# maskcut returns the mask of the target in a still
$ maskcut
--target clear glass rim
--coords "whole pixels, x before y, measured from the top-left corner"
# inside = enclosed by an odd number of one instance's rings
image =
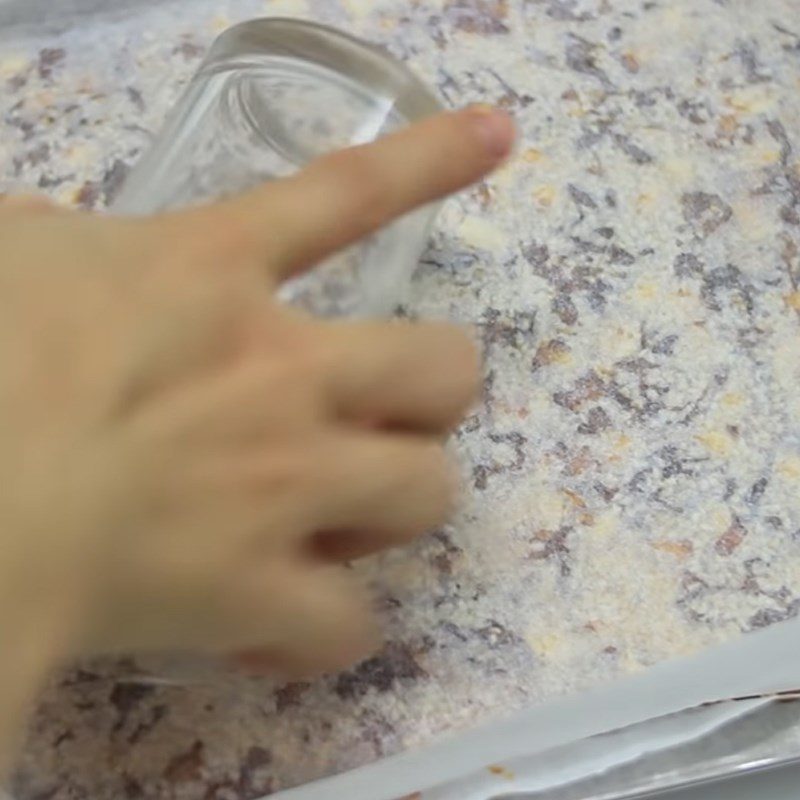
[[[319,65],[342,75],[371,92],[378,92],[393,99],[396,112],[411,123],[440,112],[445,108],[432,90],[403,63],[382,48],[339,29],[322,24],[294,18],[276,16],[253,19],[236,25],[221,34],[212,46],[200,72],[213,71],[232,61],[245,60],[250,56],[278,56]]]

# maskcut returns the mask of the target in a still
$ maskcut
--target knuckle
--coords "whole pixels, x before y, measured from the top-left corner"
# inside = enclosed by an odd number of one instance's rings
[[[230,395],[230,401],[224,410],[224,414],[236,414],[237,408],[244,415],[243,420],[252,423],[253,428],[281,439],[294,435],[316,422],[324,410],[325,402],[317,366],[314,357],[303,354],[290,358],[268,352],[255,350],[245,356],[240,384]]]
[[[151,222],[158,248],[171,260],[177,263],[190,263],[194,269],[201,269],[204,265],[217,270],[221,265],[229,272],[239,266],[249,266],[252,262],[254,254],[259,253],[258,235],[247,219],[235,208],[224,205],[218,207],[207,207],[155,217]]]
[[[279,387],[283,395],[284,389],[293,392],[312,386],[319,371],[323,356],[315,347],[311,346],[299,338],[292,341],[284,341],[282,337],[276,337],[268,335],[255,335],[250,337],[251,356],[260,382],[274,390]]]
[[[313,472],[309,459],[304,452],[305,448],[297,447],[271,452],[255,472],[253,476],[255,487],[259,494],[265,492],[269,497],[277,499],[281,497],[290,498],[307,494],[313,483]]]
[[[263,234],[253,223],[249,215],[232,203],[231,205],[209,210],[208,224],[202,232],[211,246],[211,250],[232,261],[235,267],[237,263],[249,264],[253,258],[263,256],[265,248]]]
[[[290,359],[298,368],[301,378],[320,373],[331,366],[331,362],[335,360],[335,355],[329,342],[307,330],[294,329]]]
[[[312,350],[299,350],[292,359],[286,359],[274,367],[276,374],[270,382],[274,390],[279,388],[284,403],[294,402],[312,405],[319,401],[321,393],[321,381],[323,356]]]

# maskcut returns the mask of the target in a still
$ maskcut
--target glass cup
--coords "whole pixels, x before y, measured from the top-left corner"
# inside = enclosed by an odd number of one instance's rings
[[[115,213],[146,214],[213,200],[295,172],[317,157],[345,147],[365,143],[443,110],[439,100],[409,69],[381,49],[334,29],[305,21],[267,17],[240,24],[219,36],[155,143],[129,175],[112,208]],[[332,258],[307,275],[289,282],[281,289],[281,299],[322,316],[384,316],[401,303],[439,207],[430,206],[411,213],[375,235]]]
[[[120,214],[148,214],[210,201],[267,181],[291,175],[319,156],[342,148],[367,142],[443,110],[437,98],[401,63],[378,48],[339,31],[315,24],[278,17],[249,21],[228,30],[218,38],[151,149],[132,170],[111,209]],[[415,211],[368,239],[330,259],[307,275],[288,282],[281,291],[281,299],[323,316],[382,316],[390,314],[403,298],[437,212],[438,204]],[[178,654],[137,655],[135,668],[123,668],[117,679],[134,683],[198,683],[212,680],[230,662]]]

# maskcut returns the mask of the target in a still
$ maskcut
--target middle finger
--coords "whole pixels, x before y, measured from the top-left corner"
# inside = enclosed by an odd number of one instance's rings
[[[343,419],[377,427],[394,427],[440,434],[455,427],[477,397],[480,385],[480,359],[476,348],[464,331],[450,324],[393,322],[389,323],[326,323],[323,351],[327,363],[325,379],[336,414]]]

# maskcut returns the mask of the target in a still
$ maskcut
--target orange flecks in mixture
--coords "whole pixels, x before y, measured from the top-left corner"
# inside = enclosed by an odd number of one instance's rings
[[[730,452],[732,444],[731,438],[727,434],[720,431],[710,431],[703,434],[699,434],[695,436],[696,440],[703,445],[711,452],[718,455],[726,455]]]
[[[535,369],[554,364],[562,364],[569,363],[571,359],[569,348],[562,340],[556,339],[551,339],[539,345],[534,356],[533,365]]]
[[[535,148],[527,148],[520,156],[521,160],[527,163],[538,163],[544,159],[544,154],[539,150]]]
[[[744,403],[744,398],[741,394],[730,392],[721,397],[720,401],[723,406],[730,407],[738,407]]]
[[[572,504],[578,508],[584,509],[586,508],[586,504],[584,500],[581,496],[574,492],[568,489],[562,489],[563,494],[569,499]]]
[[[568,475],[573,476],[580,475],[593,464],[593,460],[590,454],[586,449],[583,449],[576,455],[568,460],[566,467],[566,471]]]
[[[738,521],[735,520],[730,526],[718,539],[715,544],[715,549],[718,554],[723,555],[731,555],[742,543],[746,535],[746,531]]]
[[[624,434],[620,434],[615,444],[615,449],[623,450],[628,448],[631,444],[631,440],[628,436]]]
[[[638,73],[641,66],[639,60],[633,52],[628,51],[622,55],[621,60],[624,67],[629,73]]]
[[[481,182],[475,187],[474,192],[482,208],[485,209],[490,205],[493,199],[493,193],[487,182]]]
[[[795,291],[785,296],[784,299],[786,303],[789,307],[800,311],[800,291]]]
[[[488,771],[493,775],[509,780],[513,780],[515,776],[511,771],[504,767],[499,765],[493,765],[488,767]]]
[[[549,185],[544,185],[534,191],[533,196],[540,206],[549,207],[552,205],[556,195],[556,191],[554,187]]]
[[[721,117],[718,124],[717,131],[718,135],[730,137],[734,135],[738,127],[738,120],[735,114],[726,114]]]
[[[800,459],[796,458],[790,458],[782,461],[776,465],[776,471],[780,474],[791,479],[800,479]]]
[[[215,16],[211,23],[211,27],[213,31],[219,33],[231,26],[231,20],[227,17],[222,14]]]
[[[650,546],[654,549],[674,556],[681,559],[688,558],[694,551],[694,547],[691,541],[685,540],[679,540],[675,541],[667,540],[653,542]]]
[[[723,99],[726,105],[740,112],[747,112],[751,109],[749,105],[745,100],[736,97],[727,96]]]

